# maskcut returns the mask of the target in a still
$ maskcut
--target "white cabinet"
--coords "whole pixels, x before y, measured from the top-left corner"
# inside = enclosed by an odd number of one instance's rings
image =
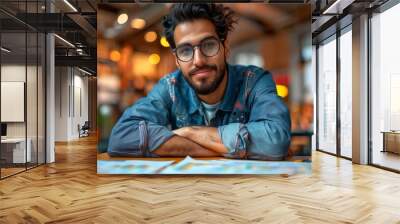
[[[11,151],[12,153],[12,163],[20,163],[31,162],[32,160],[32,155],[31,151],[32,146],[32,142],[30,138],[27,139],[26,151],[25,148],[25,139],[23,138],[9,138],[5,139],[1,140],[2,147],[6,147],[6,149]],[[11,157],[11,153],[9,156]]]

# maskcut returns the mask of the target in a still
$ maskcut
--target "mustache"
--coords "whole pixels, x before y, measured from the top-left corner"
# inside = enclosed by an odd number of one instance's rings
[[[195,75],[193,74],[199,71],[204,69],[211,70],[215,70],[215,71],[217,70],[217,66],[215,65],[204,65],[206,66],[198,67],[197,67],[191,70],[189,73],[190,76]]]

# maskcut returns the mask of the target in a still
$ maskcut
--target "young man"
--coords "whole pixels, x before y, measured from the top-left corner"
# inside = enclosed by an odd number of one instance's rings
[[[232,158],[241,158],[271,160],[281,160],[286,156],[290,142],[290,118],[288,110],[277,94],[275,84],[270,73],[260,68],[253,66],[230,65],[226,63],[227,47],[225,43],[228,32],[232,30],[234,21],[232,10],[221,5],[193,3],[174,4],[169,14],[164,19],[163,23],[165,35],[172,49],[178,70],[162,78],[147,97],[143,98],[126,110],[113,129],[110,138],[108,152],[111,156],[134,156],[157,157],[162,156],[179,157],[188,155],[198,157],[222,156]]]

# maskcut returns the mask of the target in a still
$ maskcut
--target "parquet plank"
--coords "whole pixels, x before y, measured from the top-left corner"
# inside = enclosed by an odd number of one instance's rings
[[[375,223],[400,223],[400,175],[368,166],[355,165],[348,161],[318,152],[313,152],[313,175],[298,175],[286,177],[278,176],[193,176],[117,176],[96,174],[96,141],[93,136],[72,142],[56,145],[56,163],[42,166],[0,181],[0,223],[174,223]]]

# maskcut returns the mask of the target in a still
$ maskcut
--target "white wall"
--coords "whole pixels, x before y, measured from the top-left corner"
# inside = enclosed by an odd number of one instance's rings
[[[11,81],[26,82],[25,77],[26,73],[26,69],[25,65],[1,65],[1,81]],[[25,122],[7,122],[7,137],[25,137]],[[36,97],[36,89],[31,88],[27,88],[27,103],[33,102]],[[28,122],[36,121],[36,114],[27,113]],[[28,74],[35,73],[36,75],[36,67],[32,66],[28,66],[27,69]],[[36,81],[30,79],[28,84],[36,86]],[[36,109],[36,103],[33,105],[29,105],[32,107],[34,106]],[[1,108],[1,110],[7,110],[7,108]],[[34,126],[32,125],[28,125],[28,128]],[[36,125],[35,128],[36,130]],[[29,129],[28,132],[29,134]]]
[[[25,134],[32,144],[31,149],[32,161],[36,163],[36,158],[39,158],[39,163],[44,163],[44,140],[44,123],[45,125],[44,116],[44,98],[43,79],[44,75],[41,67],[31,66],[27,66],[19,64],[5,64],[1,66],[1,81],[18,82],[22,82],[26,83],[26,106],[24,105],[22,109],[24,114],[26,110],[27,119],[23,122],[7,122],[7,137],[12,138],[25,138]],[[10,108],[1,108],[1,110],[10,110]],[[37,157],[37,152],[40,155]],[[28,80],[25,80],[26,76]],[[1,97],[7,97],[6,95]]]
[[[18,81],[25,82],[25,64],[24,66],[20,65],[2,65],[1,68],[1,80],[4,81]],[[25,123],[23,122],[10,122],[12,123],[7,123],[7,137],[25,137]],[[5,110],[7,108],[1,108],[1,110]]]
[[[1,68],[1,81],[10,82],[25,82],[25,65],[2,65]],[[25,123],[23,122],[13,122],[11,123],[7,123],[7,136],[10,137],[25,137]],[[28,71],[32,69],[32,67],[28,67]],[[7,110],[7,108],[1,108],[1,110]]]
[[[78,132],[78,124],[83,125],[88,119],[88,78],[82,75],[85,75],[75,68],[67,67],[56,67],[56,83],[55,106],[56,131],[55,136],[55,141],[68,141],[76,139],[79,137]]]
[[[68,110],[69,106],[68,102],[69,98],[68,94],[69,90],[68,91],[70,80],[68,73],[69,69],[66,67],[56,67],[55,70],[55,127],[55,141],[68,141],[68,119],[69,115]]]
[[[78,73],[78,75],[76,75],[76,71],[75,69],[74,81],[73,86],[74,84],[74,93],[73,91],[74,97],[73,95],[74,101],[74,109],[75,113],[73,113],[72,126],[72,135],[74,136],[78,136],[78,130],[77,128],[78,124],[83,125],[85,121],[88,121],[88,78],[86,77],[81,76],[82,73]]]

